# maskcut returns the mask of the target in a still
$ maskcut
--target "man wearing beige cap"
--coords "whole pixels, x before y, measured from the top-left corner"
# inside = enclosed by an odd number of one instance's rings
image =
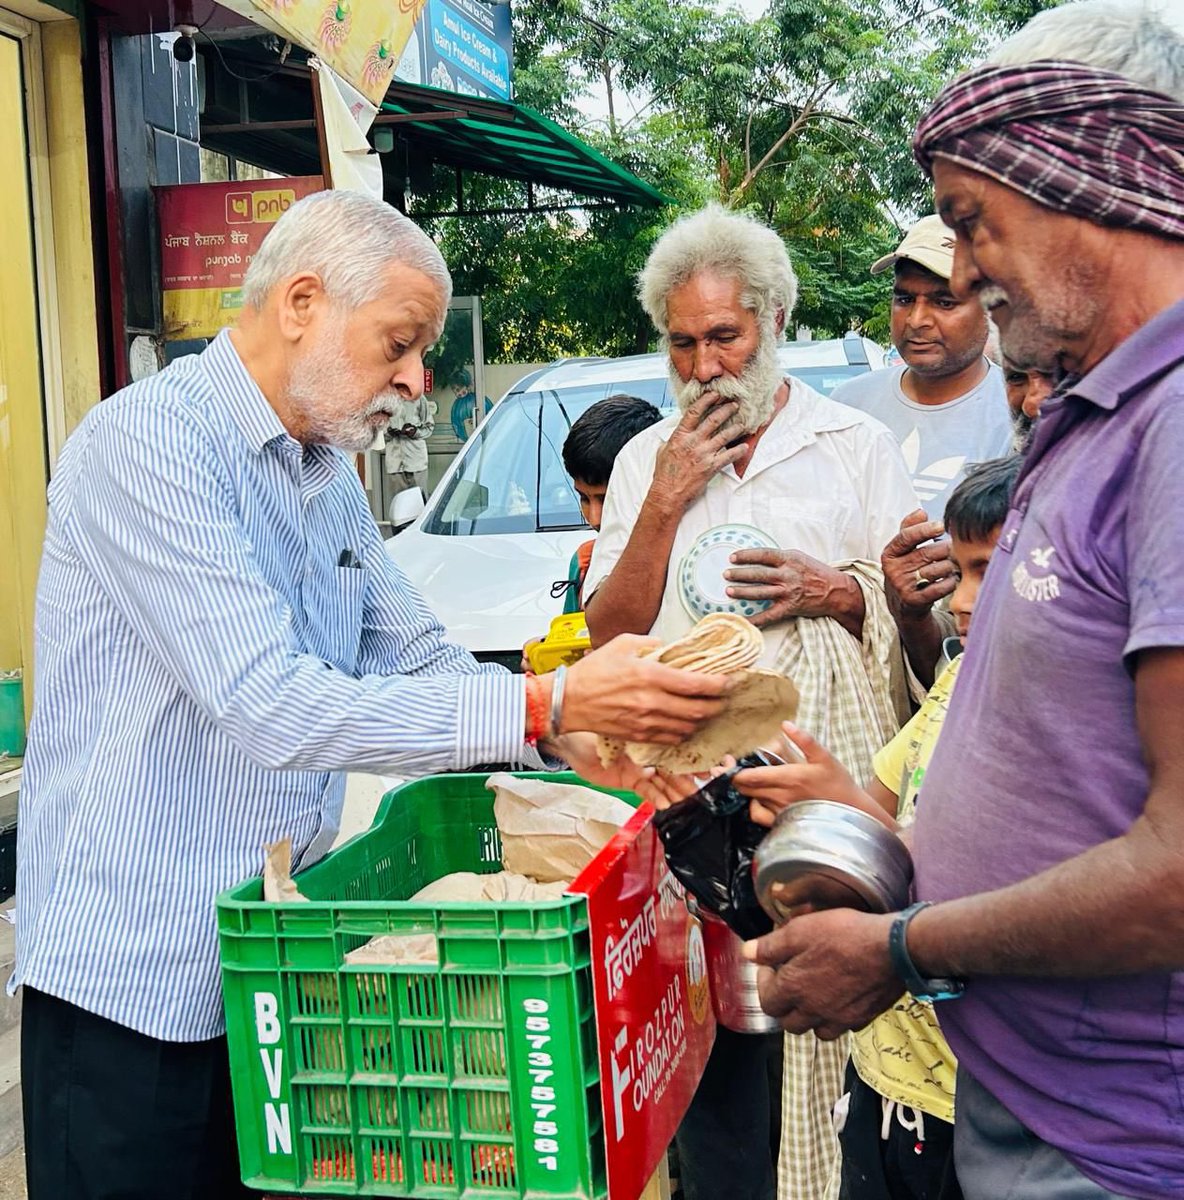
[[[896,251],[873,264],[872,275],[895,269],[890,335],[904,362],[854,379],[834,390],[832,398],[868,413],[890,428],[899,441],[921,501],[931,519],[939,519],[950,494],[970,464],[1003,455],[1010,449],[1012,436],[1002,372],[983,356],[989,328],[983,308],[974,296],[958,298],[951,292],[949,280],[953,264],[953,235],[937,216],[926,216],[911,228]]]

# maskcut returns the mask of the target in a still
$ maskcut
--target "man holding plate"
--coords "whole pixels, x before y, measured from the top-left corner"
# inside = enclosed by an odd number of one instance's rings
[[[764,651],[760,664],[791,675],[802,699],[796,721],[824,740],[858,779],[868,778],[872,755],[908,713],[895,628],[886,608],[878,559],[917,500],[895,438],[873,418],[824,397],[778,368],[776,349],[796,301],[797,282],[786,249],[776,233],[751,218],[711,206],[676,222],[656,244],[639,279],[640,296],[669,353],[671,385],[682,412],[640,433],[618,456],[607,492],[601,531],[585,583],[587,621],[595,645],[627,632],[677,639],[708,611],[738,611],[763,631]],[[773,1166],[761,1149],[763,1057],[761,1038],[722,1034],[680,1139],[685,1195],[764,1200],[773,1194]],[[840,1094],[845,1049],[791,1036],[787,1043],[779,1189],[786,1198],[822,1196],[837,1152],[829,1111]]]

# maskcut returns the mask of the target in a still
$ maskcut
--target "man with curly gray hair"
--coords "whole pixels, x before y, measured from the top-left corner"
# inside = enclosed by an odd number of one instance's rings
[[[781,379],[775,351],[784,322],[796,303],[797,279],[783,244],[773,231],[752,220],[711,205],[692,220],[678,222],[656,246],[639,277],[639,299],[669,347],[678,347],[685,337],[670,338],[667,307],[669,294],[699,276],[710,274],[740,281],[739,303],[752,313],[761,336],[754,354],[737,376],[722,375],[703,380],[696,371],[686,380],[671,358],[670,373],[672,391],[683,411],[709,391],[738,406],[729,427],[752,435],[770,420]]]
[[[777,234],[754,219],[713,205],[677,221],[656,244],[639,278],[639,295],[669,354],[671,388],[682,413],[643,432],[618,457],[587,584],[589,625],[598,644],[625,630],[677,637],[693,623],[667,571],[702,533],[717,525],[737,521],[759,526],[785,550],[739,550],[725,576],[731,597],[762,608],[752,622],[765,631],[769,665],[786,622],[802,617],[835,619],[856,638],[862,633],[864,602],[857,581],[829,563],[878,555],[914,494],[895,441],[879,422],[828,400],[801,381],[785,379],[777,364],[777,346],[796,300],[797,282],[786,249]]]
[[[671,389],[681,412],[638,434],[616,458],[585,590],[589,628],[597,645],[624,631],[672,639],[686,632],[701,613],[679,585],[681,563],[694,561],[695,548],[726,535],[720,527],[758,527],[763,548],[737,549],[704,584],[715,604],[745,614],[764,634],[763,664],[792,676],[802,699],[798,721],[818,735],[826,728],[854,774],[867,777],[876,731],[890,738],[903,714],[893,701],[888,668],[896,635],[885,606],[878,555],[916,501],[902,456],[890,432],[868,415],[831,401],[778,368],[777,347],[796,301],[797,282],[785,246],[775,232],[749,217],[712,206],[678,220],[659,240],[639,278],[639,295],[669,354]],[[709,1066],[678,1138],[685,1200],[771,1200],[777,1191],[777,1143],[783,1196],[820,1197],[838,1152],[829,1113],[840,1092],[845,1049],[809,1037],[786,1042],[782,1129],[769,1138],[777,1091],[770,1095],[768,1060],[780,1051],[780,1036],[737,1034],[721,1027]]]

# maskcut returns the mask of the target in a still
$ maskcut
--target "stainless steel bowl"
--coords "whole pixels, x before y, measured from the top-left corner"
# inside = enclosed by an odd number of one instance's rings
[[[907,904],[913,871],[911,856],[903,841],[873,817],[849,806],[825,800],[812,800],[793,804],[781,812],[773,828],[755,853],[753,868],[756,896],[771,919],[781,924],[794,914],[812,909],[851,907],[870,912],[894,912]]]

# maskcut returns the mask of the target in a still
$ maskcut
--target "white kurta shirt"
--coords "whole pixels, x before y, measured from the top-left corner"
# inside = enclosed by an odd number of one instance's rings
[[[742,478],[730,464],[712,478],[703,494],[686,511],[679,525],[667,569],[667,581],[658,615],[650,633],[666,642],[684,634],[695,624],[677,593],[677,564],[701,534],[714,526],[736,523],[752,525],[770,535],[782,549],[797,550],[828,564],[856,558],[878,562],[883,548],[898,531],[902,517],[919,506],[895,437],[880,423],[861,412],[830,400],[791,376],[789,399],[760,439]],[[682,414],[676,414],[641,432],[618,455],[609,485],[601,524],[583,593],[590,598],[611,572],[624,551],[652,481],[657,454],[677,426]],[[766,648],[760,664],[771,667],[786,627],[779,623],[763,631]]]
[[[403,472],[413,473],[427,470],[429,465],[427,441],[434,429],[434,419],[432,407],[426,397],[422,396],[415,400],[400,400],[395,404],[387,430],[385,450],[385,467],[388,474]],[[406,437],[397,432],[408,424],[416,426],[416,436]]]

